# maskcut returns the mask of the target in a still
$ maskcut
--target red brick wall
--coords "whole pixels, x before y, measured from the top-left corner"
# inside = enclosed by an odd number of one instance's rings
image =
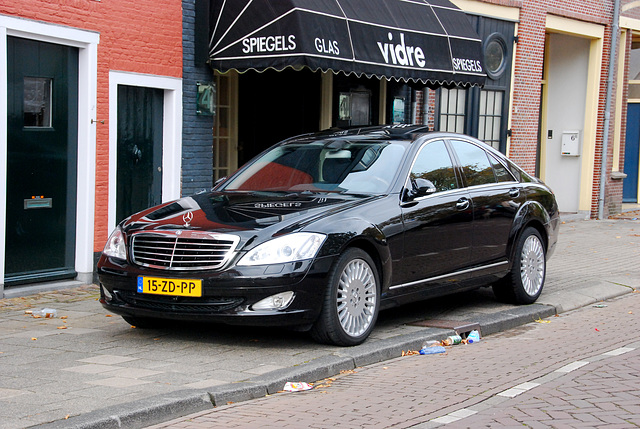
[[[109,70],[124,71],[182,78],[182,9],[180,0],[108,0],[102,1],[86,0],[2,0],[0,4],[0,14],[19,17],[94,31],[100,33],[100,41],[98,46],[97,119],[106,121],[97,125],[96,194],[95,232],[94,251],[101,251],[108,234],[108,153],[109,137],[108,133],[109,91]]]

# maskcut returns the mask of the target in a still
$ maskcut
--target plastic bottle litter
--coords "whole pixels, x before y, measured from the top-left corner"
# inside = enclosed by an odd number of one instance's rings
[[[436,345],[436,346],[427,347],[423,347],[419,352],[419,354],[424,355],[436,354],[443,353],[446,351],[444,347]]]
[[[475,343],[480,341],[480,336],[478,331],[476,330],[472,330],[467,336],[467,340],[469,344]]]
[[[57,316],[57,311],[56,309],[46,308],[41,308],[43,309],[33,310],[31,314],[35,318],[56,318]]]

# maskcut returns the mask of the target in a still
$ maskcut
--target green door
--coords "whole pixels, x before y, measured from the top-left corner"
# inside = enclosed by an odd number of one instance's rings
[[[5,285],[74,277],[76,205],[77,149],[78,52],[75,48],[8,36],[8,122],[5,272]]]
[[[116,219],[118,223],[129,215],[146,208],[161,203],[162,179],[163,110],[163,91],[159,89],[119,85],[118,90],[117,155],[117,174]]]

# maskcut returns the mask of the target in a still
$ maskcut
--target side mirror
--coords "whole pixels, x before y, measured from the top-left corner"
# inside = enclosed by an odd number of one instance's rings
[[[420,178],[411,179],[412,188],[406,191],[406,195],[407,199],[413,199],[430,195],[436,192],[436,188],[434,184],[429,180]]]

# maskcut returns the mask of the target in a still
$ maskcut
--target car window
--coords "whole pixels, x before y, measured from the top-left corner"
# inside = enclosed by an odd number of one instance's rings
[[[467,186],[474,186],[493,183],[497,182],[491,163],[490,163],[485,150],[475,145],[468,142],[457,140],[451,140],[451,143],[461,164],[462,169],[467,181]]]
[[[416,158],[410,174],[412,179],[421,178],[431,181],[439,192],[458,188],[458,186],[452,161],[445,145],[443,141],[434,141],[424,146]]]
[[[506,167],[491,154],[489,154],[489,158],[492,164],[496,178],[498,179],[498,182],[507,182],[516,181],[513,176]]]

